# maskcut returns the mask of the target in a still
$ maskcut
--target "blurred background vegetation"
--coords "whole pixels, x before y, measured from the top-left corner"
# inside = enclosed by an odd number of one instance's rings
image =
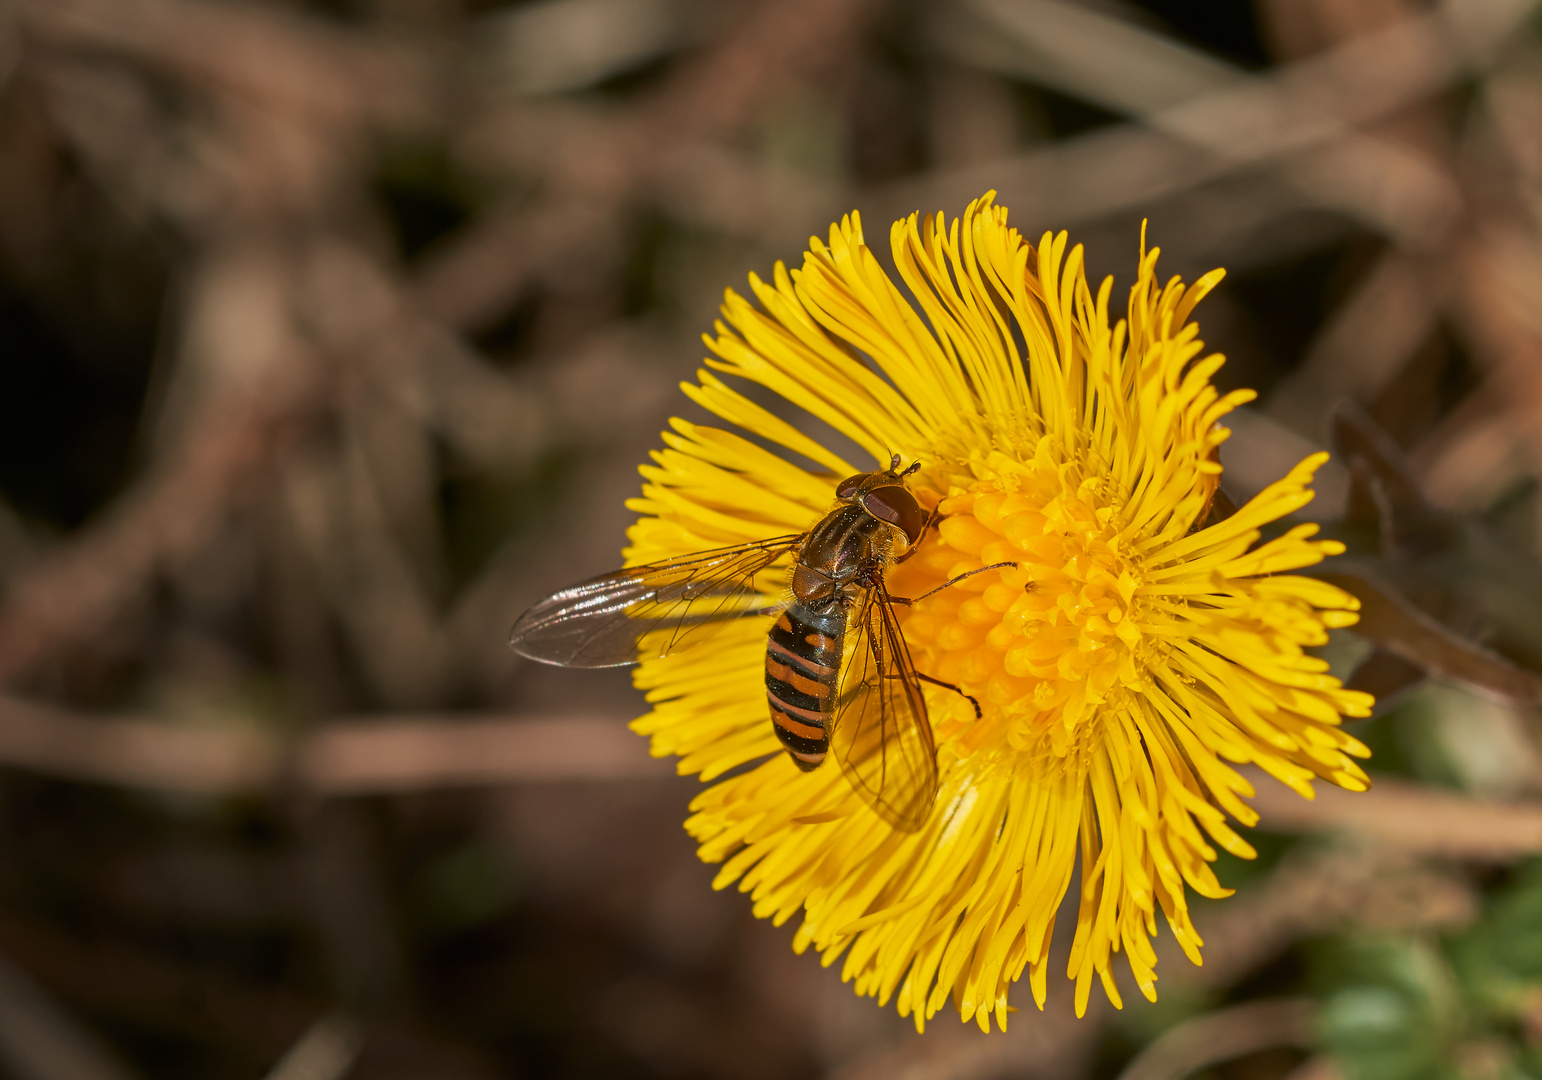
[[[1542,20],[1520,0],[0,0],[0,1047],[0,1075],[17,1080],[636,1077],[1388,1079],[1542,1077],[1542,678],[1542,230]],[[1164,953],[1158,1002],[1071,1019],[1068,984],[998,1037],[942,1019],[925,1037],[789,948],[792,930],[755,922],[743,897],[715,893],[679,824],[694,789],[623,728],[642,706],[624,674],[537,671],[504,648],[511,618],[541,592],[615,564],[639,463],[675,411],[720,297],[855,206],[880,250],[890,219],[914,210],[956,212],[991,187],[1025,233],[1070,228],[1094,272],[1130,284],[1143,217],[1168,273],[1231,272],[1198,314],[1206,341],[1230,357],[1221,382],[1260,390],[1225,449],[1227,492],[1239,502],[1318,446],[1337,451],[1311,512],[1353,549],[1328,568],[1366,600],[1366,620],[1327,649],[1339,671],[1384,699],[1355,733],[1374,746],[1375,790],[1307,801],[1261,782],[1260,859],[1221,866],[1237,897],[1204,907],[1205,966]]]

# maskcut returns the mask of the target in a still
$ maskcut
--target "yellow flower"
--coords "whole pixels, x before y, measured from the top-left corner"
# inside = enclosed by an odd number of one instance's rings
[[[894,830],[859,798],[833,763],[803,774],[780,749],[767,714],[762,653],[770,617],[742,619],[707,646],[641,664],[634,677],[653,709],[632,726],[704,782],[764,758],[701,792],[686,826],[707,861],[724,863],[715,883],[751,893],[755,914],[781,923],[802,911],[794,949],[815,948],[863,993],[915,1016],[918,1029],[951,999],[963,1019],[1006,1026],[1008,986],[1025,972],[1041,1009],[1053,921],[1080,859],[1080,904],[1069,970],[1083,1012],[1094,974],[1117,1006],[1110,954],[1122,950],[1144,995],[1153,999],[1157,908],[1192,961],[1201,959],[1184,886],[1207,898],[1228,896],[1210,868],[1218,847],[1247,858],[1255,853],[1225,819],[1255,824],[1251,784],[1228,763],[1253,763],[1309,799],[1314,777],[1363,791],[1365,747],[1340,728],[1340,716],[1367,716],[1373,699],[1343,687],[1306,648],[1356,620],[1357,600],[1331,585],[1289,573],[1343,549],[1301,524],[1260,545],[1260,528],[1305,505],[1324,454],[1313,455],[1226,520],[1198,529],[1219,483],[1220,419],[1253,393],[1220,394],[1209,382],[1224,358],[1205,356],[1190,312],[1223,275],[1215,270],[1190,287],[1155,279],[1157,250],[1144,251],[1125,317],[1109,328],[1110,278],[1093,294],[1064,232],[1029,246],[987,194],[954,222],[910,217],[891,229],[891,252],[913,306],[866,245],[855,213],[812,244],[801,270],[749,278],[758,307],[730,290],[691,400],[755,438],[675,419],[652,460],[625,553],[629,566],[810,528],[831,507],[838,480],[863,470],[712,372],[758,383],[886,465],[892,452],[922,464],[911,488],[946,516],[888,581],[894,595],[914,596],[968,569],[1010,561],[899,612],[917,668],[978,698],[982,717],[956,692],[925,687],[938,753],[941,789],[926,825],[914,834]]]

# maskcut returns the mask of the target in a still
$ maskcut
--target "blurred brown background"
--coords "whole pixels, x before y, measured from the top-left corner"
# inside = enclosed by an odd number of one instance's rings
[[[17,1080],[188,1078],[800,1077],[1493,1078],[1541,1075],[1542,889],[1527,857],[1541,849],[1539,471],[1542,459],[1542,22],[1523,0],[0,0],[0,965],[0,1076]],[[1205,908],[1206,966],[1164,957],[1160,1002],[1069,1020],[1069,985],[1052,975],[1049,1008],[990,1038],[943,1017],[925,1037],[789,947],[792,928],[757,923],[738,893],[716,894],[679,825],[694,789],[623,727],[642,707],[624,672],[539,671],[506,651],[507,626],[540,593],[615,564],[636,472],[695,368],[722,289],[785,259],[853,206],[884,256],[889,221],[912,210],[956,212],[990,187],[1028,235],[1066,227],[1120,296],[1132,279],[1142,217],[1169,273],[1231,272],[1198,314],[1206,341],[1231,357],[1221,383],[1261,391],[1226,450],[1229,489],[1244,498],[1318,445],[1339,449],[1314,512],[1353,545],[1340,571],[1368,601],[1366,625],[1328,648],[1342,673],[1389,696],[1356,732],[1376,747],[1377,790],[1308,804],[1268,786],[1259,862],[1222,867],[1239,896]]]

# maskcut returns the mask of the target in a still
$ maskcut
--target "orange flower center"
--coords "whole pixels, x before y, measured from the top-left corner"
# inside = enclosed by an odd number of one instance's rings
[[[956,686],[979,700],[984,717],[976,724],[970,704],[957,694],[930,693],[939,742],[951,741],[959,754],[996,748],[1065,754],[1085,741],[1095,709],[1126,688],[1147,683],[1145,656],[1155,646],[1144,624],[1146,601],[1136,593],[1143,581],[1136,553],[1121,549],[1117,517],[1102,476],[1083,475],[1072,465],[1033,464],[974,483],[940,501],[943,519],[913,558],[895,568],[888,584],[895,595],[919,595],[958,574],[1005,561],[1014,566],[976,575],[923,600],[903,614],[904,631],[919,671]]]

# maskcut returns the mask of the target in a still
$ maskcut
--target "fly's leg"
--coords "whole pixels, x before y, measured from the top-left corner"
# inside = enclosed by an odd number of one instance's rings
[[[978,701],[975,697],[966,693],[958,686],[938,679],[916,671],[914,676],[918,679],[955,692],[969,701],[974,711],[976,720],[982,719],[982,711]],[[903,677],[895,674],[888,674],[881,677],[889,681],[903,681]]]
[[[923,526],[916,540],[904,554],[894,561],[896,565],[906,561],[919,551],[921,543],[927,533],[941,517],[940,507],[934,507]]]
[[[916,597],[908,598],[891,596],[888,598],[892,604],[911,605],[942,590],[957,584],[962,581],[977,574],[992,570],[1014,567],[1016,563],[1008,561],[982,567],[959,575]]]
[[[955,692],[969,701],[973,708],[976,720],[982,719],[982,711],[979,703],[975,697],[966,693],[957,685],[940,680],[916,671],[916,678]]]

